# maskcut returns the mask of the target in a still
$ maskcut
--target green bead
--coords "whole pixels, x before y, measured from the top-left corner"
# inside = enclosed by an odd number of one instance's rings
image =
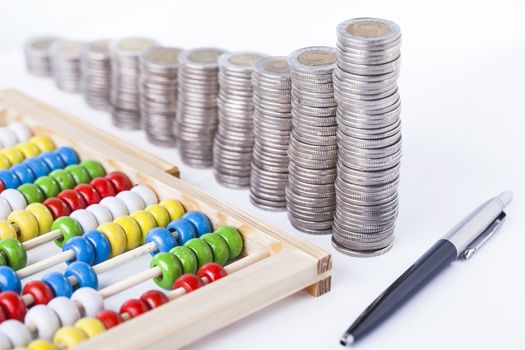
[[[230,254],[228,259],[231,260],[237,258],[241,253],[243,249],[243,240],[241,235],[238,230],[232,227],[228,226],[224,226],[217,228],[214,232],[220,235],[226,242],[228,246]]]
[[[189,248],[185,246],[176,246],[169,251],[169,253],[174,255],[180,261],[182,265],[183,271],[185,273],[196,274],[198,267],[198,262],[197,257],[193,251]]]
[[[1,250],[0,253],[0,266],[7,266],[7,261],[5,253],[4,254]]]
[[[26,251],[21,242],[14,238],[7,238],[0,240],[0,250],[5,256],[6,260],[6,264],[15,270],[18,270],[26,266],[27,262],[27,255]]]
[[[27,183],[18,187],[18,191],[22,193],[22,194],[25,198],[28,205],[32,203],[40,203],[44,201],[45,200],[45,196],[44,194],[38,186],[32,183]]]
[[[86,160],[80,163],[80,165],[86,170],[92,179],[99,177],[105,176],[106,172],[102,164],[94,160]]]
[[[187,241],[184,245],[192,250],[195,254],[197,258],[198,264],[198,269],[207,263],[213,262],[213,253],[208,243],[205,241],[198,238],[194,238]]]
[[[159,287],[169,290],[173,289],[173,286],[176,280],[182,273],[183,269],[180,261],[174,255],[165,252],[161,252],[154,256],[150,264],[150,268],[159,267],[161,271],[161,275],[155,278],[154,281]]]
[[[209,245],[213,253],[213,258],[215,262],[222,266],[224,266],[228,260],[230,254],[229,250],[228,245],[222,236],[217,233],[208,233],[201,236],[200,239],[206,241]]]
[[[60,190],[60,188],[58,184],[54,179],[49,176],[42,176],[35,181],[34,184],[38,186],[43,193],[46,198],[50,198],[55,197],[59,194]]]
[[[61,190],[69,189],[74,188],[76,184],[73,177],[70,172],[66,171],[63,169],[58,169],[53,171],[48,175],[56,181],[59,186]]]
[[[73,237],[77,236],[81,236],[83,233],[82,229],[79,223],[74,219],[70,217],[64,216],[56,219],[53,223],[51,227],[52,232],[57,229],[61,231],[62,237],[55,239],[55,242],[61,249],[67,241]]]
[[[85,168],[77,164],[73,164],[68,166],[64,169],[64,170],[69,172],[72,176],[76,184],[83,184],[88,183],[92,180],[89,174]]]

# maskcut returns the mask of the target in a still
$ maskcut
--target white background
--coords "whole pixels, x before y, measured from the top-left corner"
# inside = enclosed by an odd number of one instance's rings
[[[456,262],[375,332],[355,347],[361,349],[523,349],[525,304],[524,262],[525,230],[524,222],[525,168],[524,114],[525,87],[525,2],[520,0],[403,2],[399,1],[211,1],[24,1],[0,0],[0,87],[15,87],[91,122],[180,166],[183,178],[215,196],[330,251],[334,259],[333,291],[315,300],[303,293],[292,296],[195,343],[191,348],[267,348],[338,349],[339,336],[363,309],[438,238],[479,203],[505,189],[514,190],[515,199],[508,211],[508,223],[470,262]],[[59,92],[49,80],[30,76],[25,72],[21,48],[28,35],[55,34],[79,39],[110,38],[132,35],[151,35],[165,44],[183,47],[216,46],[232,50],[256,50],[275,55],[285,55],[298,48],[315,45],[335,45],[335,26],[343,20],[363,16],[383,17],[398,22],[403,32],[403,60],[400,87],[403,104],[403,161],[400,191],[401,203],[394,248],[384,256],[366,259],[343,256],[331,247],[329,237],[313,237],[293,231],[284,214],[267,213],[249,204],[247,190],[227,190],[215,183],[211,170],[195,170],[181,164],[177,151],[158,148],[147,144],[141,132],[124,132],[111,127],[108,114],[88,110],[80,96]],[[147,267],[149,256],[101,277],[101,284],[106,285]],[[114,309],[127,297],[136,297],[147,287],[142,286],[107,301]],[[32,261],[49,253],[42,251],[31,256]]]

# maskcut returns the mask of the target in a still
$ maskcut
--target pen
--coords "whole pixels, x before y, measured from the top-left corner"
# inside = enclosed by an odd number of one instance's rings
[[[396,310],[413,295],[451,263],[458,258],[468,259],[494,234],[504,221],[506,215],[503,210],[512,200],[513,195],[510,191],[506,191],[484,203],[476,209],[450,230],[446,236],[438,241],[378,297],[364,311],[347,330],[340,339],[341,345],[347,346],[355,342],[371,331]]]

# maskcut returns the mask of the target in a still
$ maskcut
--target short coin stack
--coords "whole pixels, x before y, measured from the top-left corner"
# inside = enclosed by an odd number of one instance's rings
[[[393,238],[394,227],[398,212],[398,200],[397,191],[401,154],[400,98],[397,89],[397,79],[399,75],[401,34],[399,26],[392,22],[380,19],[360,18],[341,23],[337,29],[337,67],[334,73],[334,85],[338,108],[337,112],[339,153],[338,176],[336,181],[337,201],[332,241],[336,248],[347,254],[365,256],[381,254],[390,248]]]
[[[249,52],[239,52],[235,53],[225,53],[219,57],[219,81],[220,89],[218,102],[219,110],[219,125],[215,138],[213,155],[214,171],[217,181],[225,186],[233,188],[242,188],[250,186],[250,177],[253,147],[254,143],[253,126],[253,90],[251,76],[255,62],[264,57],[264,54]]]
[[[178,56],[181,51],[180,49],[171,47],[153,47],[143,53],[140,58],[140,82],[141,108],[142,125],[148,139],[152,143],[160,146],[173,147],[176,145],[176,139],[174,133],[174,124],[176,116],[177,104],[177,86]]]
[[[147,38],[125,38],[113,42],[110,49],[111,55],[111,68],[112,74],[110,98],[113,107],[112,112],[113,124],[119,127],[127,129],[140,129],[140,103],[138,77],[139,79],[139,57],[144,52],[155,45],[155,41]]]
[[[82,89],[85,101],[91,108],[103,110],[109,110],[111,105],[109,98],[111,82],[111,66],[109,50],[109,40],[96,40],[90,42],[85,45],[82,57],[82,76],[83,84]]]
[[[291,104],[291,83],[289,66],[286,57],[267,57],[257,62],[254,67],[252,77],[254,92],[254,129],[255,141],[250,183],[250,199],[253,204],[264,209],[277,211],[286,209],[285,187],[288,181],[288,148],[290,141],[290,132],[292,127]]]
[[[48,76],[48,77],[52,75],[52,67],[50,59],[50,48],[53,43],[58,39],[54,37],[39,37],[37,38],[33,38],[27,41],[24,47],[24,51],[26,62],[26,66],[29,72],[32,74],[40,76]]]
[[[333,214],[335,209],[335,192],[334,181],[336,176],[337,146],[336,104],[332,81],[332,72],[335,67],[336,55],[334,48],[326,47],[310,47],[295,51],[288,57],[291,73],[292,84],[291,95],[293,124],[289,152],[290,163],[288,183],[286,193],[289,219],[294,227],[304,232],[314,234],[330,234],[332,229]]]
[[[178,137],[178,146],[182,160],[189,165],[199,167],[211,167],[213,163],[213,144],[218,122],[218,112],[217,99],[219,91],[218,74],[218,59],[225,51],[214,48],[199,48],[183,52],[179,57],[178,98],[176,130],[175,132]]]
[[[77,41],[61,40],[53,43],[50,49],[50,54],[53,74],[53,78],[58,89],[67,92],[81,92],[82,83],[81,74],[81,60],[84,43]]]

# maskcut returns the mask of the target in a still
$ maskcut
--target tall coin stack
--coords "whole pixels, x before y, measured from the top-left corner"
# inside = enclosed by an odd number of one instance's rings
[[[142,125],[148,139],[152,143],[161,146],[168,147],[172,147],[176,145],[176,139],[173,126],[175,121],[177,108],[177,87],[178,65],[178,56],[181,51],[179,48],[167,47],[153,47],[144,52],[140,57],[140,83],[141,109]]]
[[[36,38],[33,38],[27,41],[24,47],[24,51],[27,69],[32,74],[47,77],[52,76],[52,67],[50,59],[50,48],[57,38],[53,37],[40,37]]]
[[[103,110],[109,110],[111,105],[109,98],[111,83],[111,66],[109,50],[109,40],[96,40],[86,43],[82,57],[82,70],[83,84],[82,89],[85,101],[91,108]]]
[[[139,59],[140,55],[150,48],[157,44],[154,40],[146,38],[125,38],[112,42],[110,49],[111,55],[111,70],[112,74],[110,98],[112,105],[112,121],[115,126],[126,129],[139,129],[141,125],[140,108],[139,77]]]
[[[292,126],[291,103],[291,83],[289,66],[286,57],[268,57],[258,61],[255,65],[252,75],[254,94],[254,130],[255,140],[250,182],[250,199],[253,204],[264,209],[276,211],[285,210],[286,206],[285,188],[288,181],[288,148],[290,141],[290,133]]]
[[[334,73],[334,82],[335,94],[338,104],[337,114],[339,155],[338,168],[338,176],[336,182],[337,200],[332,241],[337,249],[350,255],[365,256],[378,255],[388,250],[392,243],[395,223],[398,212],[398,197],[397,192],[401,155],[400,99],[397,87],[397,79],[399,75],[401,34],[399,26],[387,20],[367,18],[359,18],[341,23],[337,28],[337,67]]]
[[[214,48],[199,48],[190,51],[186,51],[179,55],[178,92],[178,104],[175,134],[178,136],[178,146],[182,160],[189,165],[197,167],[211,167],[213,163],[213,143],[218,124],[218,112],[217,99],[219,91],[218,74],[218,59],[225,51]]]
[[[50,49],[50,54],[53,74],[53,78],[58,89],[67,92],[72,92],[74,93],[81,92],[82,83],[81,74],[81,61],[84,44],[79,41],[61,40],[53,43]]]
[[[337,143],[336,104],[332,81],[332,75],[336,60],[336,53],[334,48],[326,47],[310,47],[295,51],[288,57],[291,73],[292,86],[291,93],[292,115],[292,127],[291,140],[289,148],[289,174],[286,195],[289,219],[294,227],[304,232],[314,234],[331,234],[335,202],[335,191],[334,182],[336,175],[337,151]]]
[[[239,52],[235,53],[225,53],[219,57],[219,97],[218,101],[219,111],[219,124],[214,143],[213,159],[215,176],[218,182],[225,186],[233,188],[240,188],[249,187],[253,147],[254,143],[253,124],[254,109],[253,104],[253,90],[251,76],[255,62],[264,57],[263,54],[248,52]]]

